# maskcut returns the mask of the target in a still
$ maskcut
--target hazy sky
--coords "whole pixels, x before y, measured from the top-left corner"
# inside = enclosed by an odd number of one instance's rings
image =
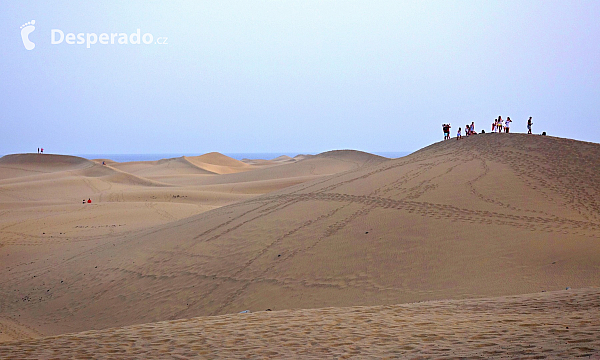
[[[441,123],[450,122],[455,130],[475,120],[476,130],[490,130],[494,116],[512,117],[514,132],[525,132],[527,117],[533,116],[534,132],[600,143],[600,7],[600,1],[262,1],[5,1],[0,1],[0,154],[36,151],[40,146],[52,153],[79,154],[99,153],[318,152],[335,149],[354,149],[366,151],[413,151],[442,139]],[[136,31],[153,35],[151,44],[112,44],[66,44],[67,33],[80,34],[84,37],[126,33],[128,42]],[[27,36],[36,48],[26,51],[20,27],[35,19],[35,30]],[[65,34],[62,43],[52,45],[52,28]]]

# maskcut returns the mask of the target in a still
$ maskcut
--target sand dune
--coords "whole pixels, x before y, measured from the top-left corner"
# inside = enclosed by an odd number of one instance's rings
[[[292,160],[286,159],[276,160],[245,160],[251,168],[247,168],[243,171],[235,171],[223,172],[218,176],[184,176],[165,173],[146,177],[160,182],[178,185],[188,185],[192,184],[206,186],[211,189],[224,189],[221,191],[236,192],[242,189],[248,189],[248,193],[263,193],[280,189],[325,176],[351,170],[389,160],[379,156],[350,150],[328,153],[321,156],[311,156],[301,160]],[[213,170],[218,171],[213,166]],[[228,190],[234,188],[238,190]]]
[[[212,152],[204,155],[192,157],[184,157],[188,162],[198,167],[217,174],[227,174],[248,171],[253,170],[252,166],[243,162],[226,156],[216,152]]]
[[[472,300],[430,302],[387,306],[311,309],[235,314],[162,322],[71,334],[0,344],[0,355],[3,359],[50,358],[57,356],[64,358],[128,359],[199,358],[380,358],[493,359],[508,358],[533,359],[600,358],[600,340],[597,335],[600,331],[600,290],[595,288]]]
[[[276,162],[289,161],[294,160],[294,159],[286,155],[282,155],[278,157],[277,157],[271,160]]]
[[[184,157],[157,161],[120,163],[99,159],[92,161],[72,156],[29,154],[16,154],[0,158],[0,211],[4,210],[0,225],[4,227],[5,243],[25,242],[32,243],[27,237],[36,236],[44,232],[53,233],[55,229],[60,229],[56,235],[60,235],[66,224],[77,223],[77,230],[70,229],[69,236],[99,235],[107,231],[106,227],[111,227],[110,234],[129,231],[167,223],[267,192],[309,180],[305,178],[251,182],[229,186],[223,185],[204,188],[198,182],[199,177],[217,174],[197,166]],[[253,167],[216,153],[197,158],[214,166],[250,169]],[[93,206],[82,205],[82,200],[92,198]],[[83,219],[76,219],[86,213]]]
[[[215,175],[182,174],[181,184],[168,187],[136,185],[122,190],[99,189],[99,194],[120,202],[147,200],[166,215],[161,223],[143,223],[110,233],[70,236],[52,233],[61,240],[40,235],[33,243],[12,233],[24,233],[18,216],[1,227],[3,236],[12,230],[11,239],[0,248],[3,265],[0,271],[0,317],[44,335],[51,335],[178,319],[251,311],[358,306],[375,306],[435,300],[504,296],[572,288],[600,287],[600,145],[556,138],[515,134],[488,134],[434,144],[406,157],[392,160],[350,151],[330,152],[273,167],[255,166],[253,170]],[[211,211],[199,210],[197,215],[170,215],[174,210],[163,206],[213,206]],[[22,191],[11,191],[11,185],[0,185],[0,197],[14,205]],[[42,216],[29,227],[38,231],[44,225]],[[202,194],[213,194],[215,203],[201,201]],[[194,199],[173,196],[177,194],[196,194]],[[55,227],[53,231],[65,233],[70,227]],[[224,194],[231,196],[230,201],[217,201]],[[196,179],[195,188],[188,184],[189,179]],[[464,330],[465,322],[456,327]]]
[[[164,176],[195,175],[206,175],[225,174],[249,171],[255,168],[251,165],[231,158],[219,153],[214,152],[198,156],[188,157],[184,156],[177,158],[165,159],[154,161],[140,161],[119,163],[111,162],[111,166],[129,173],[150,178]]]
[[[0,226],[2,233],[0,246],[54,246],[58,244],[79,243],[95,240],[103,236],[107,239],[119,234],[126,234],[162,224],[165,224],[261,194],[305,181],[310,178],[275,179],[230,185],[204,186],[198,184],[198,177],[217,175],[192,164],[184,158],[168,159],[152,162],[118,163],[104,160],[107,165],[103,167],[102,160],[91,161],[71,156],[25,154],[6,156],[0,160]],[[238,161],[213,154],[201,159],[225,166],[240,166]],[[10,253],[26,254],[31,258],[35,252],[17,251],[13,249]],[[81,202],[89,198],[93,200],[91,206]],[[50,251],[45,247],[42,252]]]
[[[189,162],[186,157],[178,157],[180,158],[166,159],[155,161],[142,161],[136,162],[116,163],[110,166],[126,172],[149,178],[156,177],[154,176],[168,175],[175,176],[189,174],[214,175],[215,173],[197,166]]]
[[[12,178],[33,175],[70,170],[80,169],[93,166],[94,162],[81,158],[73,156],[68,156],[44,154],[12,154],[0,158],[0,179]]]
[[[199,183],[206,185],[241,183],[279,179],[304,178],[319,178],[325,175],[330,175],[358,169],[362,167],[369,166],[389,160],[389,159],[379,156],[351,150],[338,151],[325,153],[320,155],[307,157],[301,160],[295,161],[290,163],[286,161],[278,163],[278,166],[271,166],[247,172],[234,174],[227,174],[217,177],[206,177],[198,179]]]
[[[104,178],[107,182],[122,183],[129,185],[158,186],[168,186],[168,184],[158,182],[142,177],[108,166],[97,165],[81,170],[80,170],[73,174],[90,178]]]
[[[0,165],[17,165],[21,168],[30,168],[40,170],[46,169],[50,171],[61,171],[67,169],[80,168],[83,166],[89,166],[93,163],[89,160],[79,157],[67,155],[37,154],[11,154],[0,158]]]
[[[106,165],[110,165],[119,164],[118,162],[110,159],[89,159],[92,161],[98,164],[102,164],[105,163]]]
[[[252,165],[256,167],[269,167],[283,164],[284,163],[292,163],[298,161],[299,159],[292,158],[285,155],[283,155],[270,160],[262,159],[242,159],[241,161],[247,164]]]

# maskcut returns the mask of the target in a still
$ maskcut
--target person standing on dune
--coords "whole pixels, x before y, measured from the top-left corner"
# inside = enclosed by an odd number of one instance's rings
[[[461,133],[461,129],[460,126],[457,132],[457,140],[461,139],[462,138]]]
[[[527,121],[528,134],[532,134],[532,129],[531,131],[532,127],[532,117],[529,117],[528,122]]]
[[[508,133],[509,133],[510,123],[513,121],[509,118],[511,117],[507,117],[506,121],[505,122],[505,132]]]
[[[503,122],[501,116],[499,116],[498,119],[497,125],[497,129],[499,133],[502,133],[503,127]]]
[[[444,134],[444,140],[446,140],[450,138],[450,124],[444,124],[442,125]]]

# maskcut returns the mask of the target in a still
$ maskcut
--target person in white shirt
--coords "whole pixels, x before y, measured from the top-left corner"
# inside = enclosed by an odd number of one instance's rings
[[[506,121],[505,122],[505,132],[508,133],[509,133],[510,122],[511,124],[512,120],[509,118],[511,117],[507,117]]]

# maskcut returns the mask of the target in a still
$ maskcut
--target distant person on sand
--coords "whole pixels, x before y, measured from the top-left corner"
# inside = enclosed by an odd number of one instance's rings
[[[41,154],[43,154],[44,149],[42,147],[40,151],[41,151]]]
[[[466,125],[465,126],[465,136],[467,136],[467,138],[470,134],[470,129],[468,124]]]
[[[513,121],[509,118],[511,117],[507,117],[506,121],[505,122],[505,133],[509,133],[510,123]]]
[[[91,199],[89,198],[88,197],[87,203],[90,204],[92,203]]]
[[[501,116],[498,117],[497,129],[499,133],[501,133],[503,129],[503,122]]]
[[[532,117],[529,117],[528,122],[527,121],[528,134],[532,134],[532,129],[531,131],[532,127]]]
[[[469,130],[471,134],[476,134],[475,129],[474,122],[472,122],[470,126],[470,129]]]
[[[457,132],[457,140],[461,139],[462,138],[461,133],[461,129],[460,126]]]
[[[494,133],[495,131],[496,125],[497,123],[497,119],[493,119],[495,120],[492,123],[492,127],[491,132]]]
[[[105,160],[104,162],[103,160],[102,165],[106,165]]]
[[[37,153],[39,154],[40,153],[40,149],[38,146]]]

